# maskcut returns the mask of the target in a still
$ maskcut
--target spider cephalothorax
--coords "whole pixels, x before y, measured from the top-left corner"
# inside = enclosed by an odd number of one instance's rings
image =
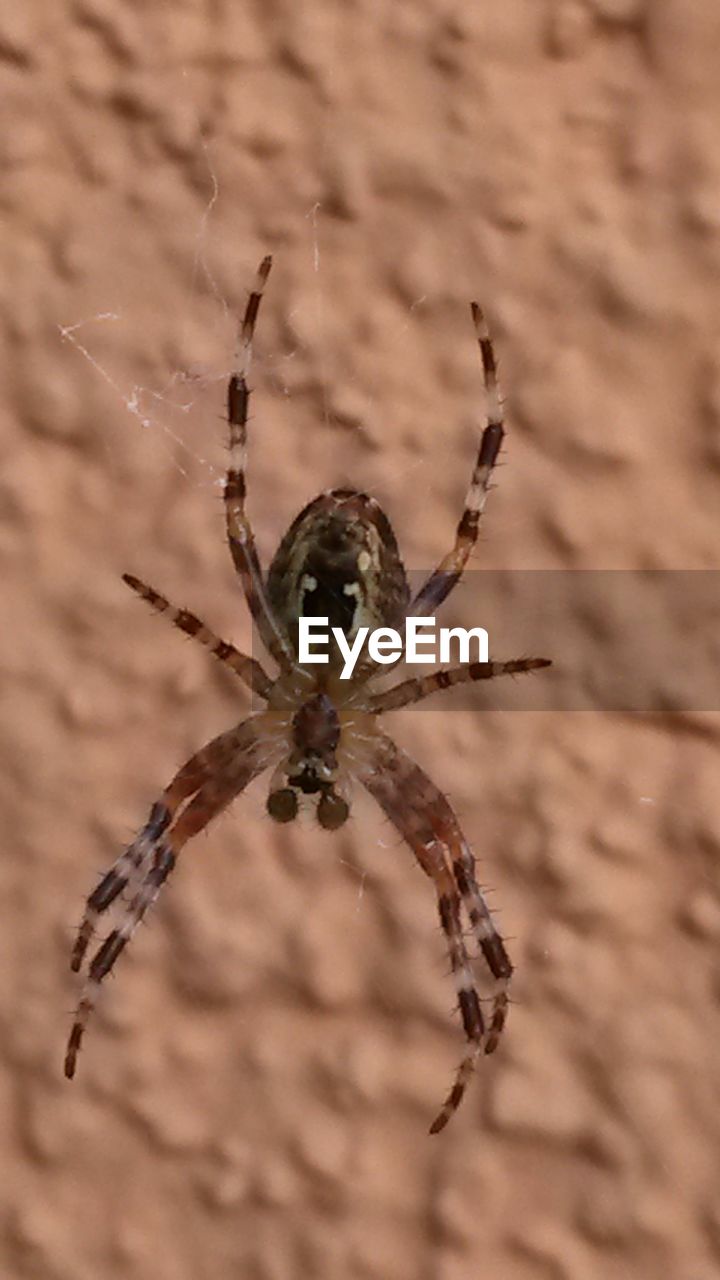
[[[400,627],[405,617],[431,615],[459,580],[474,545],[492,471],[504,437],[492,346],[479,306],[471,307],[482,358],[489,413],[454,546],[412,599],[391,523],[372,497],[349,489],[321,494],[299,514],[282,540],[265,580],[245,507],[246,440],[249,393],[247,382],[254,326],[272,260],[264,258],[241,325],[241,361],[228,386],[230,461],[224,494],[228,542],[257,630],[280,672],[272,679],[258,661],[220,639],[189,611],[175,609],[164,597],[132,575],[123,575],[129,586],[182,630],[205,645],[266,703],[265,709],[216,738],[184,764],[151,809],[147,823],[90,894],[72,954],[73,970],[81,967],[99,917],[128,897],[111,932],[93,955],[68,1042],[64,1072],[72,1078],[85,1027],[102,983],[158,894],[185,843],[231,803],[261,771],[272,770],[267,802],[269,816],[281,823],[293,821],[304,798],[313,803],[319,824],[329,831],[341,826],[350,815],[350,779],[358,778],[400,832],[435,885],[441,926],[445,932],[468,1050],[431,1132],[441,1130],[461,1101],[479,1054],[494,1051],[506,1018],[511,964],[475,877],[475,860],[448,801],[424,772],[382,730],[379,716],[456,684],[522,672],[549,665],[546,659],[475,663],[403,681],[379,692],[374,685],[378,670],[371,658],[362,658],[347,681],[340,674],[341,652],[330,647],[327,664],[316,665],[300,660],[299,631],[301,618],[325,618],[351,642],[361,628]],[[494,982],[489,1014],[481,1008],[463,918]]]
[[[346,821],[349,815],[349,805],[338,789],[338,762],[337,753],[341,737],[341,722],[334,702],[326,692],[316,692],[304,701],[292,718],[291,733],[293,748],[285,763],[276,772],[275,783],[284,777],[284,784],[269,790],[267,805],[269,815],[278,822],[284,823],[295,819],[299,806],[299,796],[317,796],[317,819],[324,829],[336,829]]]

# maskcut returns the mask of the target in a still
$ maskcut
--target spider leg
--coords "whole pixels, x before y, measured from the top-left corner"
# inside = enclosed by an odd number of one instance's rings
[[[508,1000],[507,991],[513,967],[493,922],[474,875],[474,858],[445,797],[420,768],[385,735],[377,734],[358,765],[358,776],[414,852],[422,868],[434,880],[441,923],[447,939],[468,1049],[458,1068],[452,1086],[430,1132],[440,1132],[460,1104],[480,1054],[494,1051],[507,1015]],[[485,1023],[462,930],[461,905],[467,913],[476,941],[496,984],[489,1026]]]
[[[454,547],[428,578],[412,602],[409,612],[412,616],[432,615],[458,582],[477,539],[480,520],[490,486],[490,479],[500,451],[504,435],[502,406],[498,387],[496,361],[492,343],[483,313],[479,305],[475,301],[470,306],[481,354],[487,398],[487,424],[482,435],[475,465],[462,516],[457,528]]]
[[[68,1040],[64,1070],[70,1080],[75,1074],[77,1058],[87,1021],[96,1005],[101,985],[154,901],[171,871],[184,844],[201,831],[228,805],[269,762],[268,740],[254,735],[246,741],[239,757],[228,753],[232,730],[189,761],[164,794],[163,801],[154,806],[150,820],[137,840],[104,879],[88,903],[95,901],[95,916],[113,901],[127,882],[130,866],[145,869],[140,884],[117,924],[93,956]],[[79,967],[93,925],[85,935],[82,928],[89,918],[88,913],[81,927],[82,947],[76,946],[72,967]],[[172,826],[173,816],[182,798],[196,792]],[[239,734],[253,722],[248,721],[235,732]]]
[[[411,678],[372,696],[362,705],[362,709],[372,714],[380,714],[416,703],[435,692],[460,684],[490,679],[505,675],[513,675],[532,671],[552,665],[550,660],[538,658],[529,658],[500,662],[493,661],[472,663],[461,667],[437,671],[427,676]]]
[[[267,675],[259,662],[237,650],[234,646],[218,637],[198,618],[190,612],[172,605],[165,597],[133,575],[122,574],[123,581],[154,609],[161,614],[165,614],[173,624],[186,634],[196,639],[216,657],[238,675],[249,688],[263,698],[267,699],[274,683]]]
[[[169,828],[181,805],[192,797],[213,773],[225,767],[227,760],[249,749],[256,740],[256,717],[217,737],[189,759],[178,772],[152,808],[147,822],[138,835],[116,860],[88,898],[72,954],[71,967],[74,972],[78,972],[94,932],[98,917],[108,909],[128,885],[129,881],[150,864],[159,840]]]
[[[233,562],[241,580],[248,605],[263,642],[283,671],[295,665],[291,646],[276,624],[268,599],[251,525],[245,510],[247,449],[247,427],[250,392],[247,381],[251,359],[253,334],[262,296],[272,263],[271,256],[266,256],[258,268],[256,285],[248,300],[240,331],[238,367],[231,377],[228,386],[227,412],[230,435],[229,445],[230,457],[224,491],[227,535]]]

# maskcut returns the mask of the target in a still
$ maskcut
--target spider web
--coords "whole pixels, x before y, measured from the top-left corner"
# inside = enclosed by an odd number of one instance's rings
[[[104,382],[132,422],[143,430],[157,432],[163,438],[171,465],[187,479],[192,480],[190,468],[183,464],[178,455],[197,464],[211,486],[221,488],[225,471],[198,449],[201,433],[181,429],[172,422],[185,417],[189,421],[195,409],[205,404],[209,386],[227,382],[231,371],[229,367],[213,371],[200,365],[173,369],[163,384],[156,387],[136,383],[126,384],[97,353],[97,327],[112,324],[120,325],[133,317],[119,311],[107,310],[72,323],[59,326],[60,335],[90,366],[94,374]],[[183,312],[183,329],[187,328],[199,291],[200,280],[204,281],[216,303],[218,314],[227,325],[234,314],[209,265],[206,251],[212,214],[220,198],[219,182],[205,139],[201,136],[200,141],[207,169],[210,193],[195,233],[195,245],[188,289],[190,302]]]
[[[215,411],[218,427],[207,433],[208,406],[224,404],[224,390],[239,355],[238,336],[242,302],[234,306],[227,298],[208,261],[208,250],[213,244],[212,221],[221,201],[220,184],[207,141],[200,138],[210,191],[194,234],[194,248],[180,330],[181,338],[192,325],[202,290],[214,302],[215,318],[217,365],[194,364],[172,368],[159,386],[130,381],[114,370],[114,359],[99,352],[109,346],[107,328],[118,326],[118,349],[122,344],[124,327],[136,321],[131,309],[106,309],[58,326],[60,339],[88,364],[93,376],[104,383],[132,425],[162,438],[170,465],[192,484],[221,490],[225,476],[221,447],[225,443],[224,414]],[[316,200],[304,216],[309,232],[307,251],[312,259],[314,283],[308,309],[320,334],[327,332],[331,306],[325,286],[322,240],[323,203]],[[263,336],[253,349],[253,364],[263,372],[253,382],[267,396],[267,381],[288,400],[296,394],[288,368],[304,355],[302,340],[281,352],[270,352]],[[427,457],[418,456],[390,466],[384,457],[381,477],[374,473],[371,491],[382,502],[429,465]],[[322,421],[318,429],[347,437],[347,429],[332,408],[331,383],[326,352],[321,345],[317,359]],[[381,397],[373,383],[348,372],[344,383],[361,389],[371,420],[383,417]],[[425,295],[411,302],[406,316],[383,341],[384,352],[391,351],[411,328],[414,312],[426,302]],[[301,302],[286,313],[289,322],[304,307]],[[254,263],[248,266],[246,292],[252,287]],[[202,416],[204,427],[196,429],[194,415]],[[357,431],[355,443],[361,443],[362,430]],[[341,482],[342,476],[329,480],[329,485]],[[210,447],[207,452],[202,449],[204,439]],[[314,496],[299,494],[299,501]],[[287,523],[295,511],[287,511]]]

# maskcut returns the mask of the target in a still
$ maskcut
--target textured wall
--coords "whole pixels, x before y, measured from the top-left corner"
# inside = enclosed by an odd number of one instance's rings
[[[329,483],[371,487],[389,511],[411,567],[426,567],[446,548],[465,488],[483,407],[467,300],[480,295],[494,324],[511,432],[476,563],[496,568],[711,568],[717,561],[720,464],[720,156],[717,0],[393,1],[189,0],[185,3],[27,0],[0,17],[2,344],[0,443],[2,925],[0,1273],[9,1280],[477,1280],[710,1280],[720,1274],[719,721],[496,710],[485,691],[471,709],[400,712],[393,729],[451,796],[480,858],[518,969],[508,1034],[441,1138],[426,1133],[462,1048],[431,887],[369,801],[359,796],[348,828],[330,837],[307,820],[288,832],[269,825],[257,786],[186,853],[154,915],[109,983],[71,1086],[61,1076],[63,1045],[76,992],[67,960],[83,897],[181,761],[246,710],[243,690],[131,596],[118,577],[133,570],[244,646],[251,633],[222,535],[223,385],[233,358],[233,318],[263,252],[276,255],[254,365],[250,503],[264,557],[300,505]]]

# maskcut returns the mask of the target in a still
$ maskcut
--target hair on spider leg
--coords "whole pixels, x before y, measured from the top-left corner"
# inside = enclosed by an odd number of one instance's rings
[[[233,452],[232,445],[229,441],[225,440],[221,446],[226,453],[230,454]],[[248,410],[246,421],[246,426],[249,426],[254,420],[254,414]],[[215,416],[217,420],[226,424],[227,418],[221,414],[216,414]]]
[[[518,942],[518,934],[514,933],[502,933],[502,942]],[[501,914],[499,910],[494,910],[490,913],[494,921],[500,913]]]
[[[492,1005],[495,999],[494,994],[483,994],[478,990],[475,991],[479,1004],[482,1006]],[[460,1013],[462,1008],[459,998],[453,1006],[449,1006],[451,1018]]]
[[[464,942],[472,944],[468,952],[471,960],[481,963],[485,963],[481,946],[477,941],[477,936],[472,927],[461,931]],[[503,932],[501,939],[504,946],[510,946],[518,940],[516,935],[505,935]],[[496,913],[488,912],[493,918]]]
[[[480,1003],[484,1005],[493,1004],[495,998],[495,994],[491,992],[480,994],[479,992],[478,997]]]
[[[529,1007],[527,1001],[520,996],[512,996],[508,995],[506,996],[508,1007],[519,1008]]]

